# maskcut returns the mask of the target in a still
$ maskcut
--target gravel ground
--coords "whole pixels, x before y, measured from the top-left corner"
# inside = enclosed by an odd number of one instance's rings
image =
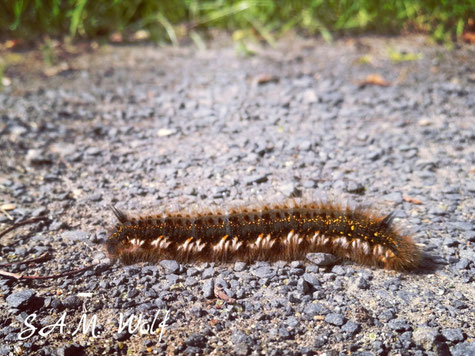
[[[255,56],[241,58],[226,40],[216,40],[208,50],[146,46],[105,47],[70,60],[68,68],[45,78],[32,69],[16,74],[11,85],[0,94],[0,201],[7,205],[0,214],[0,230],[26,218],[47,215],[51,222],[22,227],[1,238],[2,261],[30,258],[49,251],[55,258],[43,263],[3,267],[10,272],[46,275],[100,263],[83,274],[50,280],[18,281],[1,277],[0,354],[146,354],[327,355],[475,355],[475,234],[474,227],[475,47],[464,46],[451,52],[431,45],[423,37],[389,38],[366,37],[340,40],[331,45],[312,39],[288,38],[273,48],[257,47]],[[178,265],[175,261],[127,266],[107,261],[101,243],[115,222],[108,204],[137,214],[168,208],[183,209],[285,199],[290,196],[321,197],[339,201],[369,205],[385,213],[396,211],[396,224],[412,234],[428,256],[425,267],[407,274],[365,267],[315,254],[305,261],[225,265],[203,264]],[[142,314],[149,326],[156,315],[152,334],[119,330],[120,317]],[[97,317],[96,336],[76,331],[82,316]],[[388,50],[421,54],[417,60],[396,62],[389,59]],[[363,84],[372,73],[380,76],[389,86]],[[225,301],[219,291],[234,299]]]

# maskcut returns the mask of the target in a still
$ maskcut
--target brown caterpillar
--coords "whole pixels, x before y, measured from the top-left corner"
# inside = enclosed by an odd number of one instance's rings
[[[184,214],[178,212],[161,215],[132,218],[113,207],[114,213],[119,221],[106,243],[106,249],[110,257],[114,259],[118,258],[124,263],[129,264],[141,261],[158,261],[164,259],[174,259],[180,262],[206,261],[225,262],[238,261],[252,262],[259,260],[302,260],[308,252],[326,252],[342,258],[347,258],[361,264],[403,271],[417,268],[420,260],[420,252],[410,237],[399,233],[392,225],[393,215],[381,216],[366,212],[363,208],[352,208],[326,202],[316,203],[298,203],[293,201],[285,204],[252,208],[238,208],[226,213],[206,213]]]

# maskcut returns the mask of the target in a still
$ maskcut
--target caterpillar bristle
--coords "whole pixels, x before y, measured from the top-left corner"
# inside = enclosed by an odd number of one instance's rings
[[[392,223],[394,219],[394,212],[390,213],[382,219],[379,223],[381,229],[383,229],[389,227]]]
[[[308,252],[327,252],[339,257],[349,259],[361,264],[403,271],[417,268],[420,262],[420,252],[410,237],[399,233],[392,225],[394,214],[380,216],[362,208],[323,202],[301,203],[293,198],[290,202],[279,204],[263,204],[230,209],[226,212],[217,212],[212,206],[208,211],[189,214],[178,211],[160,215],[131,218],[113,206],[112,211],[120,222],[106,242],[106,250],[111,258],[118,258],[124,263],[128,264],[143,261],[155,262],[164,259],[173,259],[183,262],[208,261],[221,262],[243,261],[251,263],[257,260],[303,260]]]
[[[117,219],[120,223],[124,223],[128,221],[128,219],[127,215],[118,209],[114,206],[110,206],[110,207]]]

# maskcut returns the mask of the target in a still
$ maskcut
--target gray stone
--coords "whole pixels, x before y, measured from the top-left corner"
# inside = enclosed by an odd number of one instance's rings
[[[214,271],[215,273],[214,267],[210,267],[203,270],[202,274],[202,278],[204,279],[211,278],[214,276]]]
[[[287,318],[285,322],[288,326],[292,328],[296,328],[299,324],[299,321],[293,316],[291,316]]]
[[[86,154],[93,155],[93,156],[101,154],[103,150],[101,148],[95,147],[88,147],[85,152]]]
[[[335,265],[337,266],[332,267],[332,272],[340,276],[344,276],[346,273],[346,271],[344,267],[340,265]]]
[[[250,346],[244,343],[239,343],[234,346],[234,354],[238,356],[245,356],[250,354]]]
[[[252,344],[252,338],[240,330],[235,330],[237,331],[234,331],[231,337],[231,342],[232,340],[233,344],[245,344],[249,345]]]
[[[9,355],[12,350],[12,347],[8,345],[1,345],[0,348],[0,355]]]
[[[293,261],[290,263],[290,267],[293,268],[299,268],[303,267],[303,265],[302,261]]]
[[[276,273],[275,270],[268,266],[261,266],[263,267],[259,267],[252,271],[252,272],[256,277],[263,278],[269,278],[269,279],[275,276]]]
[[[473,230],[474,228],[473,224],[463,221],[455,221],[450,224],[455,230],[468,231]]]
[[[193,307],[192,306],[191,313],[192,314],[197,317],[202,317],[202,316],[206,315],[206,311],[204,311],[201,307],[197,306]]]
[[[201,348],[194,346],[187,346],[183,354],[186,355],[198,355],[202,354],[202,352]]]
[[[174,274],[167,274],[166,276],[166,280],[168,281],[170,285],[174,285],[177,284],[180,278],[178,275]]]
[[[365,187],[360,183],[349,181],[346,187],[346,191],[350,193],[357,194],[363,194],[365,190]]]
[[[94,202],[98,202],[102,200],[102,194],[100,193],[96,193],[94,194],[93,194],[89,196],[89,200]]]
[[[475,342],[463,342],[465,343],[460,343],[450,349],[452,356],[464,356],[475,355]]]
[[[349,289],[355,291],[361,289],[368,289],[369,287],[369,282],[364,278],[360,276],[351,280],[351,281],[349,284]]]
[[[127,294],[127,298],[132,299],[134,298],[140,294],[140,291],[138,289],[134,288],[133,288],[129,290]]]
[[[349,334],[355,334],[360,330],[360,326],[359,324],[355,322],[350,320],[351,321],[347,321],[341,328],[341,330]]]
[[[279,338],[283,340],[287,340],[291,338],[291,335],[287,329],[282,325],[282,327],[281,325],[278,331],[278,334]]]
[[[302,191],[299,189],[297,187],[294,183],[290,183],[279,186],[279,189],[282,194],[287,197],[301,197],[302,195]]]
[[[27,307],[28,305],[32,300],[36,294],[37,293],[33,290],[29,289],[24,289],[20,291],[10,294],[6,299],[7,304],[12,308],[22,309]]]
[[[75,231],[66,231],[63,233],[61,234],[62,238],[72,241],[83,241],[88,239],[88,233],[83,231],[77,230],[73,230]]]
[[[180,267],[177,261],[173,260],[162,260],[160,263],[161,266],[165,269],[167,273],[172,274],[179,272]]]
[[[337,261],[337,257],[331,254],[325,253],[310,253],[306,255],[306,258],[313,263],[319,266],[325,266],[332,265]]]
[[[445,339],[451,342],[460,342],[464,340],[464,337],[461,329],[459,328],[455,328],[451,329],[443,329],[441,332]]]
[[[451,247],[455,247],[459,245],[459,241],[456,240],[452,238],[445,238],[444,241],[444,246]]]
[[[261,175],[256,174],[256,175],[247,176],[243,178],[243,183],[246,185],[258,184],[263,183],[268,181],[267,174]]]
[[[376,150],[371,152],[370,152],[366,154],[367,159],[372,160],[370,161],[375,161],[379,159],[383,155],[383,151],[381,150]]]
[[[312,290],[312,286],[307,281],[302,278],[299,278],[297,285],[297,290],[303,294],[310,294]]]
[[[454,267],[458,269],[459,270],[465,270],[469,266],[470,262],[469,260],[465,258],[461,258]]]
[[[378,319],[381,320],[383,322],[388,322],[390,320],[394,319],[394,313],[392,311],[388,310],[385,310],[380,313],[379,312]]]
[[[113,335],[114,339],[118,341],[125,341],[129,339],[129,338],[133,335],[129,333],[128,330],[125,330],[120,333],[117,333]]]
[[[393,330],[400,332],[405,331],[407,331],[411,329],[411,325],[405,320],[401,319],[393,319],[388,322],[388,327]]]
[[[56,354],[59,356],[76,355],[83,355],[85,350],[84,347],[81,346],[75,343],[72,344],[64,347],[61,347],[56,350]]]
[[[302,94],[302,100],[304,104],[313,104],[317,102],[318,102],[318,97],[314,89],[306,89]]]
[[[40,207],[32,211],[31,215],[32,217],[36,217],[47,214],[48,210],[47,211],[46,207]]]
[[[185,344],[189,346],[193,346],[202,348],[206,346],[207,342],[207,340],[206,336],[203,335],[198,333],[192,333],[186,338],[185,343]]]
[[[75,309],[79,308],[82,304],[82,299],[76,296],[69,296],[62,300],[62,304],[65,308],[70,309]]]
[[[325,315],[331,312],[330,311],[330,310],[320,303],[309,303],[311,304],[307,304],[304,308],[304,314],[308,315],[308,316],[312,317],[316,315]]]
[[[202,287],[203,295],[206,298],[213,298],[214,296],[214,280],[212,279],[208,279],[206,280],[205,280]]]
[[[299,268],[290,268],[289,273],[290,276],[299,276],[303,275],[305,271],[303,270],[305,269]]]
[[[344,316],[342,314],[336,313],[331,313],[326,315],[325,320],[328,323],[333,325],[340,326],[344,324],[345,320]]]
[[[239,262],[235,262],[234,267],[234,271],[239,272],[241,272],[245,270],[247,265],[245,262],[241,262],[237,261]]]
[[[437,336],[438,338],[439,334],[436,328],[426,327],[420,327],[415,330],[413,334],[413,338],[415,343],[421,345],[426,351],[430,351],[434,349],[436,346]]]
[[[33,165],[48,165],[52,163],[52,159],[39,149],[30,149],[27,151],[26,158],[26,162],[28,162]]]
[[[376,355],[372,352],[368,351],[359,351],[355,352],[352,352],[351,355],[354,356],[374,356]]]
[[[315,288],[320,286],[320,282],[317,277],[313,274],[308,273],[304,273],[302,277],[303,279]]]
[[[185,285],[191,287],[192,287],[198,284],[198,281],[193,277],[189,277],[185,279]]]
[[[192,277],[196,276],[200,274],[200,271],[194,267],[192,267],[187,269],[186,273],[188,277]]]
[[[319,335],[315,338],[314,343],[314,348],[319,349],[325,345],[328,341],[328,337]]]
[[[459,252],[460,257],[468,260],[474,262],[475,260],[475,251],[472,249],[461,249]]]
[[[402,195],[400,192],[392,192],[388,194],[384,197],[385,200],[390,201],[396,204],[399,204],[403,202]]]

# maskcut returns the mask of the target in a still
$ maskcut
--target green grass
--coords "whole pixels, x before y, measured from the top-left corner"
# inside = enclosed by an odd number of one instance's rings
[[[235,31],[250,30],[271,44],[275,37],[291,29],[311,34],[320,34],[329,41],[335,33],[399,33],[404,30],[422,31],[431,34],[437,41],[447,41],[459,37],[470,18],[474,18],[475,0],[274,0],[242,0],[238,1],[222,0],[179,0],[175,1],[161,0],[9,0],[0,2],[0,38],[5,39],[19,38],[29,40],[42,39],[47,35],[54,38],[100,38],[118,32],[126,36],[140,30],[147,30],[152,40],[177,43],[181,37],[196,31],[217,28]]]

